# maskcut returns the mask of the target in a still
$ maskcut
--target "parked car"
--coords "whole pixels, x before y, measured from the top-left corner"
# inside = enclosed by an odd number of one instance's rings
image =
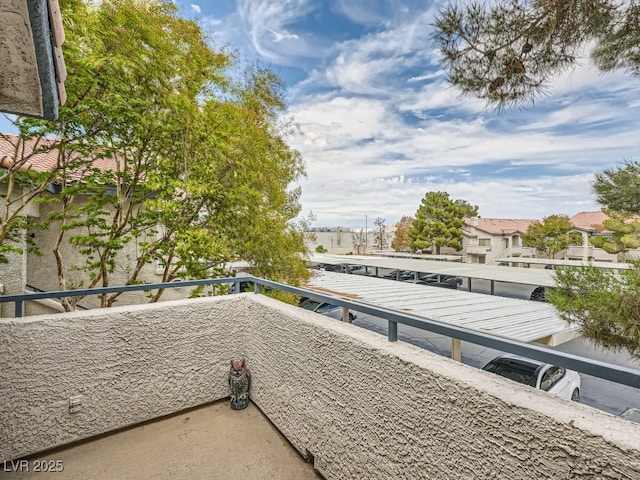
[[[508,354],[495,358],[484,366],[483,370],[491,372],[520,383],[539,389],[568,400],[580,402],[580,377],[577,372],[553,365],[515,355]]]
[[[340,272],[342,271],[342,267],[340,265],[336,265],[319,263],[313,266],[313,269],[327,271]]]
[[[400,275],[400,280],[406,281],[407,280],[414,280],[416,275],[416,272],[412,271],[402,271]]]
[[[369,273],[366,267],[361,265],[349,265],[345,266],[345,272],[351,274],[368,275]]]
[[[530,300],[535,301],[546,302],[546,292],[545,287],[540,286],[535,288],[531,294],[530,299]]]
[[[401,276],[403,272],[402,271],[394,270],[390,272],[382,276],[384,277],[381,278],[396,280],[398,276],[398,271]]]
[[[320,314],[332,318],[339,320],[342,320],[342,307],[325,302],[315,300],[308,298],[303,298],[299,305],[300,307]],[[349,314],[349,321],[351,322],[358,317],[356,314],[350,311]]]
[[[460,277],[448,275],[428,274],[424,274],[419,277],[420,281],[416,283],[425,285],[442,287],[447,288],[456,289],[463,283],[463,279]]]

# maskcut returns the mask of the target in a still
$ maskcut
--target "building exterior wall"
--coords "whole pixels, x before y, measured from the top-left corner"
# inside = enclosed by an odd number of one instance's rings
[[[471,224],[465,224],[465,230],[469,233],[463,236],[463,256],[466,263],[481,263],[490,264],[495,262],[504,257],[511,256],[536,257],[537,254],[535,249],[523,246],[520,232],[512,233],[491,233],[478,228]]]
[[[228,393],[225,378],[231,358],[245,357],[252,372],[251,397],[256,404],[301,453],[313,459],[315,466],[326,479],[359,478],[527,479],[540,478],[636,479],[640,477],[640,426],[582,405],[568,402],[398,341],[391,343],[377,334],[260,296],[240,295],[33,317],[22,320],[0,320],[0,365],[0,424],[4,426],[0,444],[0,462],[225,397]],[[77,413],[69,413],[70,399],[81,403]]]
[[[7,257],[8,263],[0,263],[0,284],[2,287],[0,294],[10,295],[11,294],[19,294],[24,293],[24,289],[27,281],[27,268],[26,255],[27,247],[26,234],[24,231],[18,241],[12,241],[11,244],[16,247],[22,249],[23,253],[11,252],[3,253]],[[14,316],[14,305],[11,303],[2,303],[0,306],[0,317],[10,316]]]
[[[34,228],[29,232],[42,254],[38,256],[32,254],[28,255],[26,271],[28,284],[45,291],[54,291],[61,290],[57,274],[57,265],[53,250],[56,243],[59,230],[58,224],[54,222],[50,228],[44,229]],[[89,275],[85,269],[86,257],[79,252],[79,247],[69,243],[68,238],[81,233],[78,229],[65,232],[66,241],[61,244],[60,251],[64,264],[67,289],[84,288],[88,287]],[[130,241],[116,256],[116,268],[109,276],[109,285],[125,285],[139,254],[139,242],[147,239],[142,238]],[[147,283],[157,283],[162,281],[162,270],[158,270],[156,263],[150,263],[145,265],[137,278]],[[117,305],[124,305],[146,303],[149,299],[145,292],[130,292],[120,296],[117,301]],[[185,298],[185,294],[182,290],[174,289],[167,289],[163,294],[162,300],[169,300]],[[88,308],[96,308],[100,306],[100,300],[94,296],[87,296],[78,303]],[[41,218],[45,219],[58,208],[55,203],[46,203],[41,205]],[[45,306],[41,304],[37,306],[27,304],[27,314],[40,313]],[[156,233],[151,233],[149,237],[155,237]]]
[[[311,232],[315,238],[309,239],[306,243],[307,248],[312,252],[315,252],[318,246],[323,246],[327,253],[340,254],[358,254],[357,249],[353,243],[353,230],[358,233],[360,229],[351,229],[347,227],[333,227],[325,229],[317,229]],[[366,253],[370,253],[379,249],[375,242],[376,238],[376,232],[370,229],[366,233]],[[390,231],[385,231],[384,236],[386,243],[386,249],[390,249],[394,237],[394,233]],[[360,254],[365,254],[364,244],[360,250]]]

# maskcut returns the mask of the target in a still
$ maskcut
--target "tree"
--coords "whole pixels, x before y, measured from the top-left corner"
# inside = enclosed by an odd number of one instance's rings
[[[606,229],[612,233],[609,235],[602,235],[594,236],[589,239],[591,244],[598,248],[600,248],[611,254],[616,254],[623,253],[630,249],[640,248],[640,221],[636,220],[629,221],[623,214],[609,211],[611,217],[603,222]]]
[[[5,263],[9,261],[6,254],[10,252],[22,254],[24,250],[17,245],[26,230],[32,223],[24,213],[36,198],[40,197],[59,175],[60,170],[71,163],[69,158],[65,158],[65,147],[56,141],[32,135],[25,128],[20,136],[9,135],[0,133],[0,137],[4,142],[12,147],[11,155],[0,156],[0,186],[4,187],[0,195],[0,263]],[[56,161],[48,171],[37,171],[30,168],[30,162],[40,154],[45,153],[57,147],[59,153]]]
[[[414,249],[427,249],[435,246],[436,254],[440,254],[440,247],[445,246],[453,247],[457,250],[462,250],[462,227],[464,223],[464,218],[477,216],[478,208],[463,200],[451,200],[447,192],[427,192],[422,200],[408,234],[411,240],[410,246]]]
[[[602,346],[617,350],[624,349],[640,360],[640,265],[636,262],[632,262],[632,269],[622,270],[617,275],[596,266],[564,268],[556,272],[557,286],[548,290],[547,298],[558,310],[562,318],[568,322],[578,324],[583,335],[592,339]]]
[[[409,230],[415,218],[408,216],[402,216],[400,220],[395,224],[395,231],[394,238],[390,246],[396,251],[403,251],[410,248],[411,239],[409,237]]]
[[[359,231],[352,230],[352,242],[353,246],[356,250],[356,254],[360,254],[362,249],[364,249],[366,239],[364,229],[360,229]]]
[[[305,264],[304,220],[298,220],[300,189],[288,187],[305,173],[301,155],[286,144],[285,137],[296,132],[291,124],[279,120],[285,107],[281,82],[271,71],[255,68],[227,75],[233,56],[210,49],[198,24],[179,17],[172,1],[106,0],[90,6],[79,0],[62,1],[66,33],[65,60],[72,74],[67,81],[68,100],[56,122],[20,118],[17,122],[23,135],[40,138],[58,137],[66,149],[77,151],[85,163],[79,166],[63,165],[56,174],[61,194],[48,198],[58,205],[45,224],[59,233],[54,249],[60,288],[107,286],[115,269],[125,270],[127,284],[139,283],[142,267],[159,262],[165,266],[163,281],[179,276],[201,278],[226,274],[226,262],[239,259],[248,261],[257,275],[298,285],[308,274]],[[102,306],[110,306],[120,294],[102,297]],[[76,246],[74,253],[69,255],[68,244]],[[74,298],[64,308],[73,309]],[[158,300],[161,290],[151,300]]]
[[[640,210],[640,163],[636,162],[628,161],[616,169],[608,169],[595,174],[595,180],[592,185],[597,201],[602,205],[606,205],[609,210],[617,212],[624,215],[637,215]]]
[[[374,233],[374,237],[373,242],[376,248],[380,250],[387,248],[387,240],[385,234],[385,230],[386,228],[385,223],[386,219],[379,217],[377,217],[374,222],[376,229]]]
[[[617,350],[625,349],[634,357],[640,359],[640,263],[636,261],[629,261],[630,269],[614,272],[593,266],[585,267],[568,267],[556,272],[556,287],[549,290],[547,298],[557,309],[561,317],[567,321],[578,325],[582,334],[603,346]],[[598,174],[593,185],[594,192],[610,217],[605,223],[605,227],[613,232],[610,237],[598,236],[592,237],[591,243],[613,253],[623,252],[630,248],[637,248],[640,244],[640,223],[628,217],[640,215],[640,208],[636,200],[640,195],[640,173],[635,165],[627,164],[615,170],[608,170]],[[627,201],[619,202],[618,194]]]
[[[555,254],[566,249],[571,245],[581,244],[581,235],[576,232],[570,232],[572,226],[568,216],[561,214],[555,214],[543,218],[543,222],[536,222],[530,225],[526,232],[522,235],[523,245],[534,248],[539,252],[543,253],[548,258],[555,258]]]
[[[590,44],[595,44],[590,56],[601,71],[625,70],[635,76],[640,76],[640,57],[636,49],[640,41],[640,5],[636,2],[617,2],[610,0],[562,1],[514,0],[499,0],[489,3],[471,2],[466,5],[450,4],[436,16],[434,40],[442,56],[441,62],[451,83],[460,88],[464,94],[479,98],[499,108],[527,103],[544,94],[550,82],[564,71],[576,65],[580,51]]]

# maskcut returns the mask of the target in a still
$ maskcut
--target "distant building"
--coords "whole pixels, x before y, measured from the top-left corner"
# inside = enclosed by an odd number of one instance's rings
[[[34,222],[29,229],[18,232],[18,237],[10,243],[21,249],[23,253],[11,252],[4,253],[10,261],[0,267],[0,294],[20,294],[34,289],[47,291],[60,290],[56,260],[53,254],[59,231],[56,227],[40,228],[53,212],[61,208],[57,202],[44,202],[30,201],[20,215],[29,218]],[[33,139],[22,143],[13,135],[0,136],[0,173],[11,168],[41,172],[54,172],[60,161],[57,149],[43,148],[48,140],[37,143]],[[78,269],[68,268],[75,264],[83,262],[85,257],[78,252],[79,247],[64,240],[60,247],[60,253],[67,268],[66,277],[68,288],[78,288],[87,284],[87,272],[82,270],[82,264]],[[122,285],[126,283],[131,265],[136,256],[139,244],[158,234],[154,231],[131,242],[118,253],[117,267],[110,275],[110,285]],[[9,196],[7,181],[0,183],[0,209],[9,201],[9,208],[15,208],[11,203],[20,203],[20,197],[30,194],[28,188],[14,188]],[[145,264],[138,278],[152,284],[161,281],[164,270],[164,264]],[[42,313],[61,310],[60,304],[52,301],[42,302],[27,302],[26,314]],[[90,162],[90,167],[106,171],[113,171],[118,168],[118,162],[109,158],[97,158]],[[38,198],[52,198],[60,192],[61,184],[53,176],[45,191],[38,194]],[[11,316],[12,304],[5,303],[0,306],[0,316]],[[147,301],[143,292],[136,300],[119,299],[118,304],[137,303]],[[96,297],[86,297],[80,304],[92,307],[100,304]],[[171,289],[163,299],[182,298],[186,294]],[[69,177],[81,182],[82,171],[77,170]],[[32,242],[43,255],[36,255],[29,247],[28,242]],[[77,196],[73,202],[85,202],[87,197]],[[16,168],[15,160],[29,159]],[[73,234],[72,230],[67,232],[66,238]]]
[[[490,264],[502,257],[514,256],[519,257],[536,257],[536,250],[522,245],[522,236],[532,224],[538,220],[530,219],[502,219],[473,217],[465,219],[465,223],[463,227],[463,247],[462,254],[465,262],[472,263]]]
[[[360,249],[360,254],[369,253],[379,249],[376,240],[376,231],[372,228],[359,228],[339,227],[313,227],[308,230],[314,238],[307,240],[307,246],[313,253],[320,245],[329,253],[339,254],[358,253],[358,249],[354,242],[362,242]],[[395,227],[386,227],[384,234],[386,248],[390,248],[395,231]]]
[[[524,246],[522,237],[531,225],[542,220],[534,219],[509,219],[473,217],[465,219],[463,230],[463,248],[460,252],[446,246],[440,250],[443,255],[454,254],[462,256],[465,263],[498,264],[503,257],[539,258],[542,254],[531,247]],[[617,255],[608,253],[590,244],[589,238],[596,235],[606,235],[611,234],[604,228],[604,221],[609,218],[603,211],[578,212],[569,219],[574,231],[580,233],[583,238],[582,245],[571,246],[555,255],[557,259],[608,262],[615,262],[620,260]],[[309,230],[315,235],[315,239],[308,241],[307,245],[312,252],[320,245],[329,253],[342,254],[357,253],[353,243],[353,235],[361,234],[365,229],[344,227],[316,227]],[[368,229],[366,237],[367,254],[379,249],[374,245],[374,229]],[[389,248],[394,237],[395,227],[388,227],[385,232]]]

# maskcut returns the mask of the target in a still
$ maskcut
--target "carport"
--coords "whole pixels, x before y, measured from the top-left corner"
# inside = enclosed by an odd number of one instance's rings
[[[498,260],[502,262],[515,263],[527,265],[549,265],[555,267],[563,267],[567,266],[574,267],[580,267],[591,266],[599,268],[617,270],[622,270],[631,268],[631,264],[620,262],[591,262],[576,260],[552,259],[516,257],[505,257]]]
[[[547,303],[493,296],[484,294],[468,292],[370,277],[362,275],[349,275],[331,272],[316,271],[306,286],[311,289],[374,305],[411,313],[432,320],[485,332],[524,342],[535,342],[550,346],[558,345],[578,336],[578,331],[559,317],[554,307]],[[459,339],[452,339],[452,358],[459,361],[461,355]]]
[[[320,254],[311,255],[311,262],[335,265],[359,265],[375,269],[375,275],[378,276],[378,268],[392,269],[457,276],[465,278],[467,283],[467,290],[471,291],[472,279],[490,280],[491,294],[495,293],[495,281],[526,285],[531,285],[549,287],[555,286],[555,279],[553,270],[501,266],[415,259],[365,256]]]

